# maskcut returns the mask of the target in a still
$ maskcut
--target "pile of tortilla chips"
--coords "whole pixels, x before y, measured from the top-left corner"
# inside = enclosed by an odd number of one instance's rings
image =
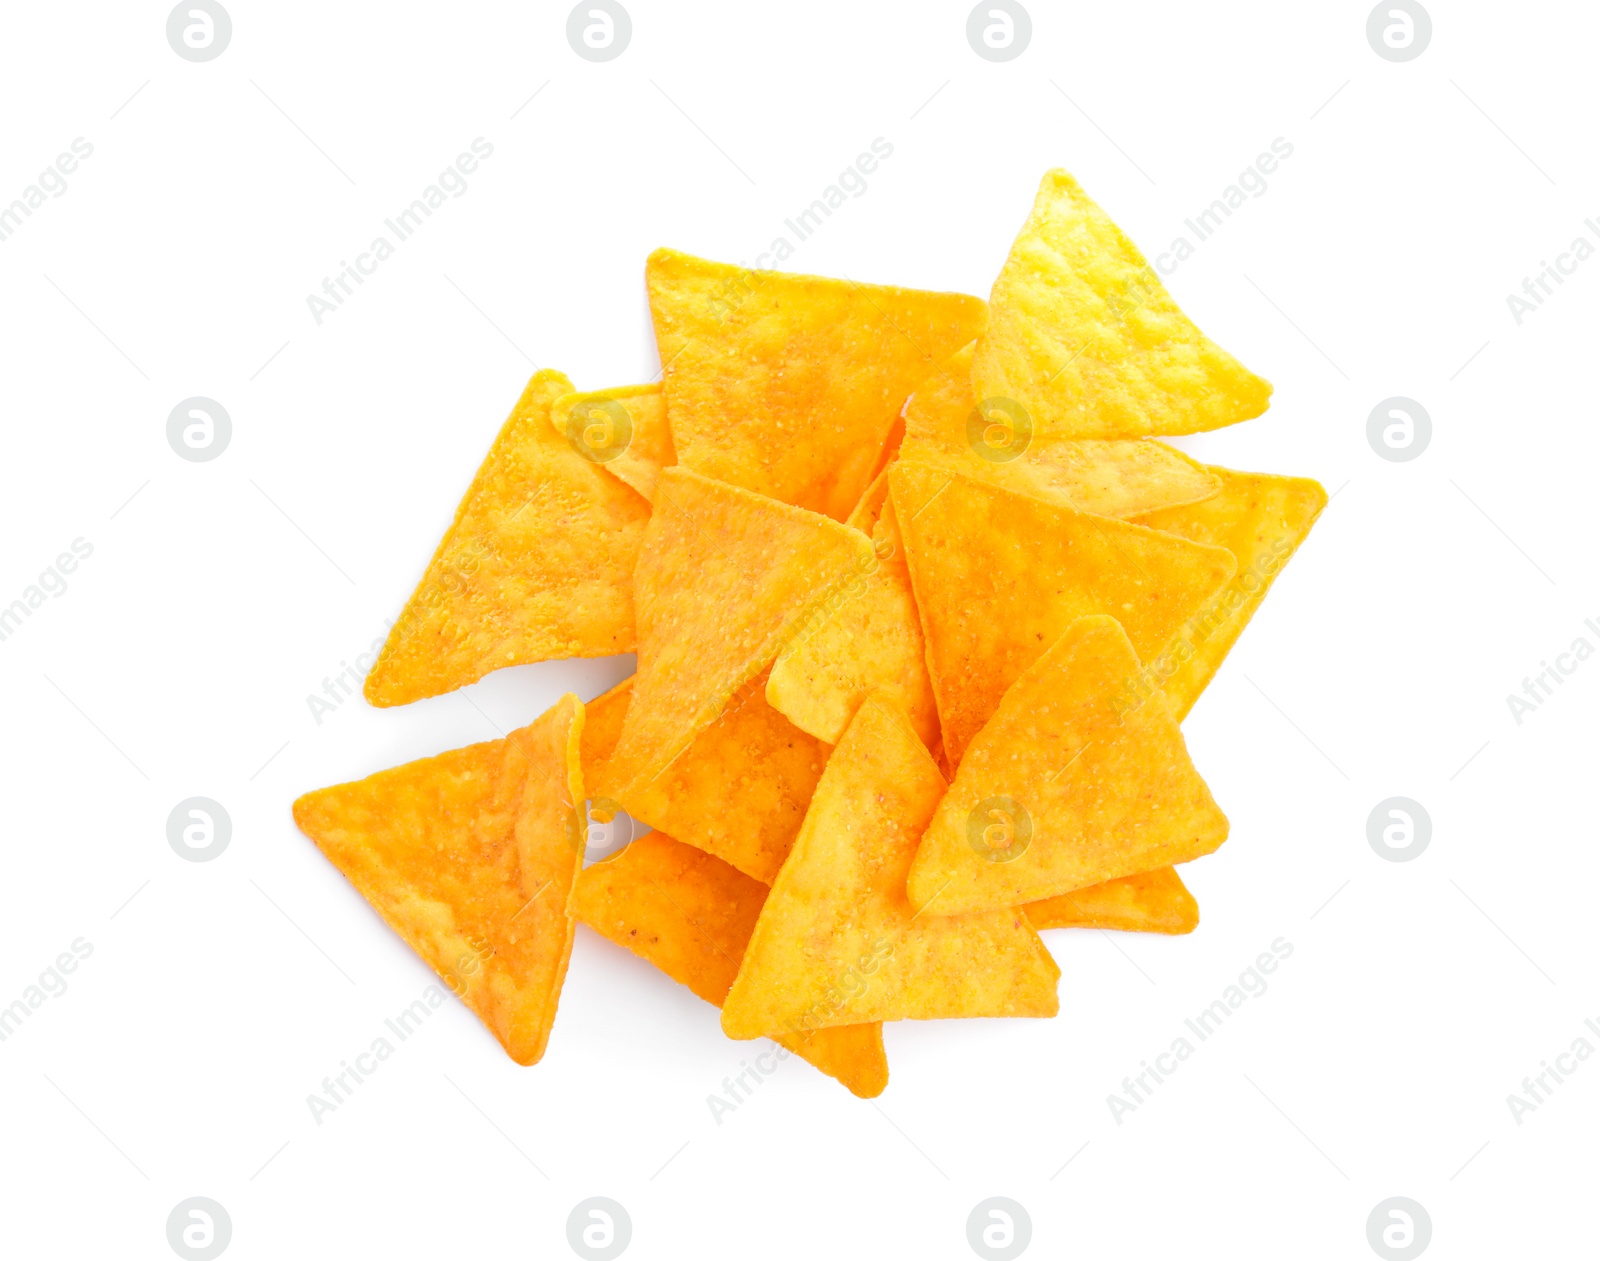
[[[885,1088],[884,1021],[1056,1014],[1059,971],[1038,930],[1078,926],[1186,934],[1198,924],[1197,904],[1173,868],[1221,846],[1229,825],[1190,758],[1179,726],[1327,501],[1316,481],[1202,465],[1156,438],[1243,422],[1266,409],[1271,387],[1202,334],[1173,301],[1138,251],[1067,173],[1049,172],[989,299],[751,270],[658,250],[645,272],[662,367],[659,383],[580,393],[557,371],[538,371],[506,421],[364,685],[368,701],[386,707],[445,693],[519,662],[637,653],[637,673],[587,704],[570,694],[511,735],[308,794],[294,804],[295,821],[522,1064],[543,1056],[580,921],[719,1007],[729,1037],[768,1037],[865,1097]],[[621,826],[621,811],[651,829],[605,861],[583,865],[592,829]]]

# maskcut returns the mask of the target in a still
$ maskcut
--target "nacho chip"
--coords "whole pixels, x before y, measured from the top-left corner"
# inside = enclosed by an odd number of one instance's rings
[[[293,804],[295,822],[381,915],[486,1025],[518,1064],[536,1064],[544,1052],[570,956],[573,928],[565,907],[581,862],[583,785],[578,755],[585,714],[577,698],[569,694],[533,723],[504,737],[382,771],[363,780],[307,793]]]
[[[939,740],[938,713],[926,665],[923,635],[892,507],[887,501],[887,477],[877,478],[847,522],[871,536],[878,562],[857,594],[852,594],[830,617],[816,625],[809,634],[793,638],[773,664],[766,690],[767,700],[798,727],[830,745],[838,742],[859,704],[873,691],[881,691],[904,708],[920,738],[931,749]]]
[[[1027,904],[1023,909],[1036,930],[1081,927],[1177,935],[1192,932],[1199,923],[1198,904],[1172,867],[1163,867],[1152,871],[1119,878],[1063,895]]]
[[[561,658],[607,656],[634,648],[632,571],[650,508],[648,502],[573,450],[552,424],[548,410],[556,398],[571,391],[571,383],[557,371],[535,372],[473,480],[423,577],[394,626],[364,685],[364,697],[375,706],[393,706],[454,690],[504,666]]]
[[[1137,703],[1161,690],[1180,722],[1198,698],[1265,597],[1268,589],[1306,536],[1328,500],[1320,484],[1310,479],[1240,472],[1220,467],[1208,469],[1221,480],[1221,492],[1206,502],[1149,513],[1136,519],[1141,524],[1198,542],[1227,548],[1236,558],[1237,571],[1229,583],[1179,629],[1166,648],[1149,661],[1129,700]]]
[[[661,774],[727,707],[734,694],[765,670],[786,642],[814,619],[828,616],[850,582],[859,583],[875,562],[870,539],[840,523],[677,467],[661,472],[656,503],[634,575],[638,632],[638,672],[614,760],[629,773],[611,795],[623,801]]]
[[[1189,758],[1177,721],[1164,704],[1148,704],[1124,714],[1119,701],[1127,678],[1141,667],[1128,636],[1115,618],[1101,615],[1079,619],[1018,679],[969,748],[916,853],[908,878],[907,897],[930,917],[1019,906],[1210,853],[1224,843],[1229,825]]]
[[[768,892],[766,887],[710,855],[658,832],[637,839],[614,858],[588,866],[578,877],[572,898],[573,915],[592,929],[649,962],[707,1002],[722,1007]],[[786,1050],[807,1060],[861,1097],[876,1097],[887,1085],[888,1071],[879,1023],[826,1029],[776,1039]]]
[[[660,470],[677,462],[659,384],[618,387],[600,391],[564,394],[552,406],[552,422],[579,454],[618,477],[647,500],[652,500]]]
[[[607,757],[596,766],[590,792],[620,803],[632,817],[727,862],[748,877],[769,885],[788,854],[831,749],[795,726],[767,703],[764,677],[737,691],[724,711],[665,771],[653,778],[638,776],[627,762]]]
[[[745,1038],[888,1020],[981,1016],[1054,1016],[1059,970],[1022,912],[1009,910],[963,916],[917,915],[906,898],[906,877],[917,842],[946,787],[943,778],[901,709],[877,695],[863,702],[826,768],[797,841],[763,908],[725,1005],[722,1024],[729,1037]]]
[[[680,464],[698,472],[842,521],[870,480],[892,424],[911,390],[947,355],[976,336],[983,325],[984,303],[974,297],[752,270],[662,249],[648,258],[647,281],[672,435]]]
[[[973,363],[974,395],[989,408],[1003,401],[1020,406],[1036,428],[1071,437],[1111,439],[1209,430],[1259,416],[1267,407],[1272,387],[1207,338],[1182,312],[1134,245],[1065,170],[1045,174],[1033,208],[993,288],[987,331],[979,340]]]
[[[928,660],[949,761],[958,768],[966,746],[992,714],[1009,685],[1081,615],[1107,612],[1120,620],[1141,657],[1153,656],[1233,574],[1235,561],[1226,549],[1199,544],[1140,526],[1074,511],[947,471],[900,462],[891,466],[889,477],[895,512],[905,537],[908,565],[928,647]]]
[[[957,352],[916,390],[906,408],[906,436],[900,447],[901,459],[948,468],[1007,488],[1102,516],[1125,518],[1157,508],[1198,502],[1216,494],[1218,479],[1182,452],[1152,439],[1107,440],[1070,438],[1033,424],[1026,413],[1005,404],[992,405],[986,414],[978,412],[971,385],[972,345]]]

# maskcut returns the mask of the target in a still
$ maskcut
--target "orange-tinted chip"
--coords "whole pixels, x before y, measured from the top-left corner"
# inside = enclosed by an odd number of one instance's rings
[[[649,384],[562,395],[552,406],[552,421],[576,452],[623,480],[647,500],[652,500],[660,470],[677,463],[659,384]]]
[[[1019,906],[1210,853],[1226,840],[1228,824],[1190,760],[1176,720],[1163,703],[1122,711],[1121,692],[1140,664],[1127,635],[1116,619],[1101,615],[1079,619],[1018,679],[966,752],[950,788],[922,839],[909,873],[908,897],[928,917]]]
[[[973,391],[986,410],[1004,403],[1022,408],[1036,428],[1076,438],[1121,438],[1211,430],[1262,414],[1272,388],[1204,335],[1178,307],[1135,246],[1065,170],[1045,174],[1033,208],[993,288],[987,331],[979,340],[973,363]]]
[[[451,691],[505,666],[558,658],[595,657],[631,651],[634,646],[632,571],[650,508],[648,502],[573,449],[552,424],[549,407],[572,386],[562,374],[544,369],[534,375],[493,444],[419,584],[392,629],[363,689],[373,706],[392,706]]]
[[[481,1019],[515,1061],[534,1064],[543,1056],[567,967],[573,933],[566,903],[581,861],[583,788],[579,757],[584,707],[569,694],[532,724],[498,740],[462,748],[304,795],[294,803],[294,820],[394,929]]]
[[[656,832],[635,840],[617,856],[586,868],[578,878],[572,898],[573,915],[594,930],[651,963],[709,1003],[722,1007],[768,892],[767,888],[711,855]],[[856,1096],[873,1097],[884,1090],[888,1075],[880,1023],[824,1029],[778,1038],[780,1044],[846,1085]]]
[[[943,470],[899,462],[890,467],[890,486],[925,635],[947,756],[958,767],[967,744],[994,711],[1008,687],[1080,616],[1106,612],[1121,621],[1141,658],[1153,655],[1233,574],[1235,561],[1228,551],[1131,524],[1076,511]]]
[[[843,521],[875,471],[886,437],[907,396],[938,363],[981,331],[985,304],[973,297],[747,269],[663,249],[649,256],[647,281],[672,435],[679,463],[692,470]]]
[[[875,695],[864,701],[828,764],[792,852],[772,887],[723,1010],[723,1028],[731,1037],[746,1038],[887,1020],[980,1016],[1054,1016],[1059,970],[1021,911],[1006,910],[963,916],[917,915],[906,897],[906,877],[919,838],[946,787],[932,758],[897,705]]]
[[[1171,867],[1162,867],[1153,871],[1124,877],[1026,905],[1023,909],[1036,929],[1083,927],[1168,934],[1186,934],[1198,927],[1199,913],[1195,899]]]

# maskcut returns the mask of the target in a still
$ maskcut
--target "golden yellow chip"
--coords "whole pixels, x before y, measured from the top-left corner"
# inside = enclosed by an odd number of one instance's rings
[[[831,749],[795,726],[766,702],[764,677],[735,693],[724,712],[664,771],[654,778],[637,776],[632,765],[608,755],[596,763],[590,793],[620,803],[632,817],[727,862],[750,878],[769,885],[788,854]],[[612,693],[632,688],[630,679]]]
[[[559,372],[542,370],[533,376],[485,459],[425,573],[394,626],[364,685],[364,696],[375,706],[393,706],[452,691],[504,666],[562,658],[603,656],[631,651],[635,644],[631,573],[651,507],[647,501],[576,452],[552,425],[549,406],[572,386]]]
[[[1024,914],[1010,909],[963,916],[917,915],[906,898],[906,878],[917,842],[946,788],[942,775],[898,706],[875,695],[864,701],[828,764],[795,844],[763,908],[724,1008],[722,1026],[731,1037],[745,1038],[888,1020],[988,1016],[1054,1016],[1058,1009],[1056,984],[1061,974]]]
[[[1135,246],[1065,170],[1052,170],[1043,177],[1034,206],[992,290],[987,331],[979,340],[973,364],[973,389],[986,412],[1004,402],[1021,408],[1035,428],[1065,436],[1109,439],[1210,430],[1260,415],[1267,407],[1272,387],[1208,338],[1183,314]]]
[[[678,460],[686,468],[843,521],[872,477],[887,435],[907,396],[940,361],[980,332],[985,304],[975,297],[745,269],[663,249],[649,256],[647,281],[672,435]]]
[[[646,499],[652,501],[660,470],[677,462],[659,384],[649,384],[562,395],[552,406],[552,421],[576,452],[621,479]]]
[[[592,929],[651,963],[709,1003],[722,1007],[768,892],[766,887],[705,852],[656,832],[635,840],[615,857],[589,866],[578,877],[572,899],[573,915]],[[787,1051],[801,1056],[863,1098],[879,1095],[887,1084],[888,1070],[879,1023],[825,1029],[776,1039]]]
[[[310,792],[293,803],[294,820],[394,929],[481,1019],[518,1064],[535,1064],[543,1055],[567,968],[573,934],[566,904],[583,852],[582,806],[584,795],[579,756],[584,710],[570,693],[533,723],[505,737],[385,770],[363,780]]]
[[[1157,508],[1202,501],[1217,492],[1218,479],[1183,453],[1152,439],[1099,440],[1068,437],[1034,425],[1025,411],[1001,402],[980,413],[974,400],[971,382],[972,345],[957,352],[915,391],[906,408],[906,433],[898,454],[907,461],[949,468],[998,485],[1103,516],[1125,518]]]
[[[953,767],[1011,685],[1079,616],[1105,612],[1120,620],[1141,657],[1151,657],[1234,574],[1235,561],[1227,549],[1199,544],[1141,526],[1079,512],[954,473],[898,461],[889,470],[891,493],[905,541],[909,569],[928,647],[928,659],[948,757]]]
[[[1124,628],[1111,616],[1079,618],[1016,682],[970,746],[918,849],[909,874],[907,893],[912,905],[927,912],[924,918],[1019,906],[1210,853],[1224,842],[1229,825],[1190,760],[1176,720],[1164,704],[1149,704],[1125,713],[1119,703],[1127,680],[1140,667]]]
[[[1173,868],[1166,867],[1121,878],[1025,905],[1023,909],[1036,929],[1083,927],[1169,934],[1186,934],[1197,928],[1199,917],[1198,905]]]
[[[726,708],[734,695],[766,670],[786,642],[814,619],[827,617],[851,585],[860,585],[875,562],[871,541],[859,532],[821,516],[679,468],[663,470],[657,486],[657,500],[634,574],[638,639],[638,671],[614,759],[629,772],[611,795],[623,801],[663,773]]]
[[[878,562],[859,594],[850,596],[834,614],[788,644],[773,665],[766,690],[767,700],[799,728],[830,744],[838,742],[859,704],[871,693],[879,690],[903,706],[923,743],[933,748],[939,740],[937,709],[926,665],[924,640],[892,507],[887,501],[887,477],[876,478],[847,523],[872,536]]]
[[[1310,530],[1328,500],[1322,485],[1310,479],[1241,472],[1214,466],[1209,470],[1221,480],[1221,492],[1206,502],[1152,512],[1137,518],[1138,523],[1201,543],[1225,547],[1236,557],[1237,571],[1229,583],[1179,629],[1167,646],[1147,662],[1129,697],[1129,704],[1138,704],[1161,691],[1180,722],[1198,698],[1265,597],[1268,589]]]

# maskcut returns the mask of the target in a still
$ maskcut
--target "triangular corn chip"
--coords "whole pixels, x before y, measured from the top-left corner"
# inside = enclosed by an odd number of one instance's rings
[[[1153,655],[1235,572],[1231,553],[1128,523],[1079,512],[953,473],[899,461],[890,467],[890,486],[924,630],[947,756],[953,767],[1015,679],[1081,615],[1107,612],[1121,621],[1141,658]]]
[[[1109,439],[1210,430],[1260,415],[1267,407],[1272,387],[1203,335],[1178,307],[1135,246],[1065,170],[1052,170],[1043,177],[1034,206],[992,290],[987,331],[979,340],[973,364],[973,391],[986,410],[1004,401],[1021,407],[1036,428],[1065,436]]]
[[[652,500],[660,470],[677,463],[659,383],[563,395],[552,405],[552,421],[578,453],[621,479],[647,500]]]
[[[917,842],[946,786],[930,755],[897,705],[875,695],[864,701],[828,764],[794,847],[771,890],[723,1010],[723,1028],[731,1037],[744,1038],[887,1020],[990,1016],[1053,1016],[1058,1010],[1056,987],[1060,972],[1024,915],[1011,909],[965,916],[917,915],[906,897],[906,877]]]
[[[1149,513],[1137,518],[1138,523],[1197,542],[1225,547],[1236,557],[1237,570],[1232,580],[1180,628],[1165,648],[1147,663],[1128,702],[1138,703],[1162,690],[1177,719],[1184,719],[1264,599],[1268,589],[1308,533],[1327,502],[1327,494],[1315,480],[1234,471],[1219,466],[1208,469],[1222,481],[1218,495],[1204,502]]]
[[[985,414],[978,411],[971,386],[972,345],[959,351],[917,389],[906,406],[906,434],[898,454],[907,461],[949,468],[992,483],[1103,516],[1125,518],[1157,508],[1202,501],[1217,492],[1218,479],[1182,452],[1152,439],[1099,440],[1070,438],[1034,426],[1025,414],[1012,407],[995,405]]]
[[[720,1008],[735,977],[768,889],[707,853],[655,832],[635,840],[617,856],[589,866],[578,877],[572,899],[573,915],[592,929],[651,963],[709,1003]],[[802,1057],[861,1097],[876,1097],[887,1085],[888,1071],[879,1023],[824,1029],[776,1038],[785,1049]]]
[[[776,660],[767,683],[766,698],[798,727],[829,744],[838,742],[860,702],[873,691],[881,691],[903,706],[923,742],[932,748],[939,738],[937,709],[926,665],[923,635],[892,507],[887,500],[887,477],[879,476],[847,522],[872,536],[878,563],[857,594],[851,594],[832,616],[814,626],[808,635],[791,640]]]
[[[812,619],[826,617],[844,595],[846,584],[858,584],[875,563],[871,541],[859,532],[821,516],[697,474],[680,466],[661,472],[655,506],[634,572],[639,667],[615,759],[631,773],[615,795],[618,800],[662,773],[725,710],[735,693],[765,671],[785,643]]]
[[[724,712],[663,772],[654,778],[636,775],[634,767],[607,754],[595,764],[590,793],[621,804],[633,818],[729,863],[746,876],[769,885],[789,852],[829,753],[829,747],[799,729],[767,703],[763,678],[735,693]],[[631,691],[631,679],[607,695]]]
[[[1164,704],[1149,704],[1124,714],[1119,703],[1127,678],[1141,667],[1127,635],[1115,619],[1101,614],[1078,620],[1018,679],[971,745],[921,842],[909,874],[908,897],[930,917],[1023,905],[1210,853],[1226,840],[1228,824],[1190,760],[1176,720]]]
[[[579,759],[584,707],[570,693],[533,723],[503,738],[406,764],[354,782],[307,793],[293,804],[294,820],[393,928],[481,1019],[517,1063],[534,1064],[543,1056],[566,971],[573,935],[566,905],[583,853],[582,805],[584,794]]]
[[[849,513],[875,470],[886,437],[908,394],[942,359],[979,334],[984,318],[984,302],[968,295],[911,290],[844,280],[752,270],[662,249],[648,258],[647,281],[670,424],[679,463],[687,468],[841,520]]]
[[[1164,866],[1153,871],[1128,876],[1025,905],[1023,909],[1036,929],[1084,927],[1181,935],[1193,931],[1199,923],[1198,905],[1173,868]]]
[[[650,510],[648,502],[573,449],[551,424],[550,405],[572,388],[559,372],[541,370],[533,376],[484,460],[423,577],[398,619],[365,683],[364,696],[375,706],[397,705],[454,690],[504,666],[561,658],[606,656],[634,649],[632,569]]]

